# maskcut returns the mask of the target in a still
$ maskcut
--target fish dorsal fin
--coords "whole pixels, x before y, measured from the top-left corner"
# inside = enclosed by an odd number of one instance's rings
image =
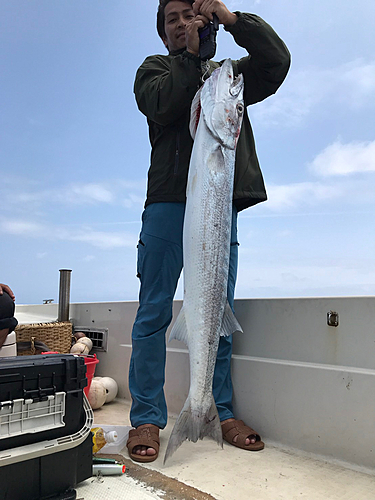
[[[191,136],[194,140],[200,117],[201,113],[201,88],[200,88],[195,95],[191,105],[191,110],[189,128]]]
[[[184,308],[182,308],[173,326],[170,335],[169,340],[170,342],[173,338],[174,339],[182,341],[188,346],[188,332],[187,328]]]
[[[220,336],[228,336],[236,332],[244,333],[239,323],[235,317],[233,312],[227,300],[226,304],[222,324],[220,331]]]

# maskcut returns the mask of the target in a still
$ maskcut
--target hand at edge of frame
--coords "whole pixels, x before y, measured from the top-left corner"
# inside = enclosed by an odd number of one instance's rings
[[[14,302],[15,300],[15,296],[13,292],[9,286],[5,284],[0,283],[0,295],[3,295],[4,290],[10,297],[11,297]]]

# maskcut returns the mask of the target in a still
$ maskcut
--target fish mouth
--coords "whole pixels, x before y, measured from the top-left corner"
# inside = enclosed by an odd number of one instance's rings
[[[237,97],[240,93],[243,87],[243,82],[244,82],[242,73],[241,75],[240,73],[239,75],[235,77],[233,83],[230,88],[229,91],[230,95],[234,97]]]

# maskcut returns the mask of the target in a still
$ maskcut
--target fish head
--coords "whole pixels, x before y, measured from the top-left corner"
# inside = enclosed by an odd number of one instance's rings
[[[206,124],[213,137],[220,142],[220,144],[229,149],[235,149],[240,132],[245,108],[243,99],[244,83],[243,74],[234,77],[232,61],[230,59],[226,59],[220,68],[216,69],[205,83],[201,91],[200,100],[202,113]]]

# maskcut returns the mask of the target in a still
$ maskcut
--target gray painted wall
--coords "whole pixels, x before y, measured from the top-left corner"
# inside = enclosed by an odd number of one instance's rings
[[[345,297],[337,298],[269,299],[241,299],[235,301],[236,314],[245,334],[235,334],[232,366],[235,414],[256,429],[265,441],[346,462],[352,465],[375,469],[375,297]],[[74,325],[109,329],[108,352],[98,352],[99,363],[95,375],[114,377],[119,385],[119,397],[131,399],[126,382],[131,351],[131,331],[137,308],[137,302],[71,304],[70,315]],[[174,339],[168,346],[165,391],[170,414],[179,414],[189,390],[189,359],[185,346]],[[17,306],[16,312],[24,318],[29,314],[50,317],[58,310],[55,305],[42,306]],[[339,313],[339,327],[327,326],[327,314],[331,309]],[[180,300],[174,303],[174,319],[181,307]]]

